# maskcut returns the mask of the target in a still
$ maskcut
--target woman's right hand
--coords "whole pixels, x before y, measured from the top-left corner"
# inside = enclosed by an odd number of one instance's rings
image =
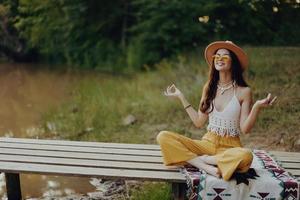
[[[165,92],[164,90],[164,95],[171,98],[177,98],[179,99],[183,97],[183,95],[181,91],[173,84],[169,86],[168,86],[166,90]]]

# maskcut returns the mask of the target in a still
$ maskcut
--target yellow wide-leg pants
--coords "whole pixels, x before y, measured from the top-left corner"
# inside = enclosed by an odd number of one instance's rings
[[[163,156],[164,164],[168,166],[174,165],[178,166],[187,164],[186,160],[187,161],[201,155],[216,155],[217,165],[219,169],[224,180],[229,180],[234,172],[237,171],[242,173],[247,172],[253,160],[253,156],[250,150],[242,147],[239,137],[224,136],[220,136],[213,132],[208,132],[203,136],[201,140],[194,140],[174,132],[166,131],[161,131],[157,136],[157,140],[161,147],[162,154]]]

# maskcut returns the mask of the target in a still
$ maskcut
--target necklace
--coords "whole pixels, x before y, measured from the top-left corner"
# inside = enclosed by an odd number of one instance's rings
[[[218,84],[217,87],[220,91],[221,89],[221,95],[223,95],[225,91],[233,87],[234,87],[235,83],[235,81],[231,81],[233,82],[227,83],[223,86],[222,86]],[[230,86],[227,86],[228,85]]]
[[[232,84],[234,82],[232,80],[228,82],[221,85],[219,82],[218,85],[222,87],[226,87],[228,85]]]

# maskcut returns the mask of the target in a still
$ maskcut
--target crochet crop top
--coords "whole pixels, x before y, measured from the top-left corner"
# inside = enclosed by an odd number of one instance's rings
[[[214,109],[213,110],[209,115],[209,123],[207,127],[207,131],[212,131],[218,134],[218,135],[225,136],[225,135],[230,136],[236,136],[240,135],[240,115],[241,107],[238,98],[236,97],[235,90],[235,86],[234,88],[234,94],[231,99],[225,107],[221,112],[217,111],[216,107],[215,106],[215,100],[213,100],[212,104],[214,105]]]

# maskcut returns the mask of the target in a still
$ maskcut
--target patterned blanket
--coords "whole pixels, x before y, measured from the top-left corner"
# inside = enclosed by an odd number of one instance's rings
[[[263,150],[253,150],[254,159],[248,172],[244,173],[235,173],[230,181],[226,181],[207,174],[203,171],[200,171],[192,167],[186,167],[182,168],[182,172],[186,176],[188,188],[187,193],[188,199],[193,200],[258,200],[300,200],[299,190],[300,192],[300,184],[282,168],[278,165],[274,159]]]

